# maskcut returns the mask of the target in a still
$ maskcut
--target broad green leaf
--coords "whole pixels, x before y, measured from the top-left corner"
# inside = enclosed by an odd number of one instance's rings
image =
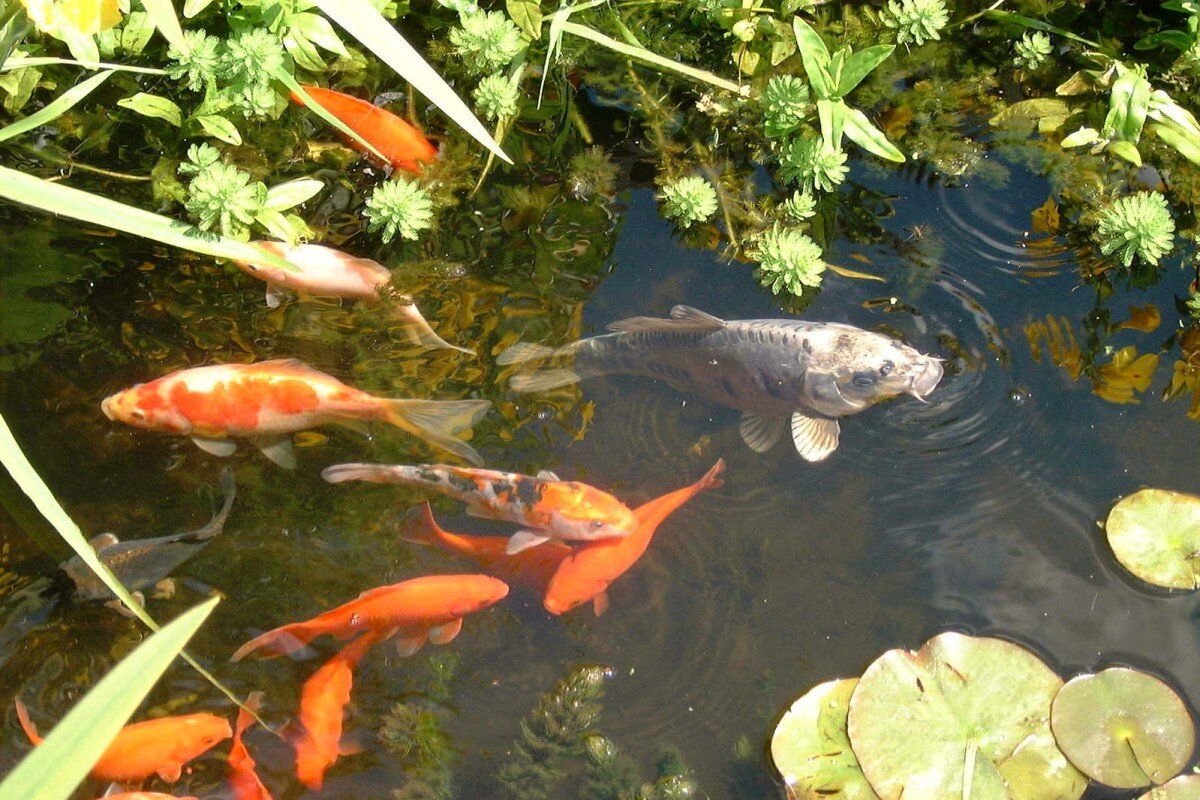
[[[1200,588],[1200,496],[1160,489],[1142,489],[1118,501],[1110,511],[1104,525],[1108,541],[1118,561],[1137,577],[1149,583],[1169,588],[1192,590]]]
[[[990,9],[983,13],[995,19],[1012,22],[1027,28],[1055,34],[1064,38],[1099,49],[1101,45],[1081,37],[1065,29],[1054,26],[1037,19],[997,9]]]
[[[1129,141],[1119,140],[1115,140],[1108,143],[1108,150],[1114,154],[1134,165],[1139,167],[1143,164],[1137,145]]]
[[[790,31],[786,23],[774,19],[773,23],[776,29],[770,52],[770,62],[772,66],[776,66],[797,52],[797,44],[794,36],[789,36]]]
[[[1155,786],[1136,800],[1200,800],[1200,775],[1190,774],[1179,776],[1160,786]]]
[[[847,57],[838,86],[838,95],[843,97],[859,85],[864,78],[890,56],[895,49],[895,45],[876,45],[857,52]]]
[[[830,54],[824,42],[813,28],[797,15],[793,21],[793,29],[804,67],[817,98],[832,98],[833,90],[828,72]]]
[[[989,122],[993,127],[1005,123],[1030,120],[1037,120],[1043,118],[1060,118],[1065,119],[1070,113],[1070,109],[1066,101],[1058,98],[1036,98],[1018,102],[1006,107],[992,117]]]
[[[92,76],[66,91],[34,114],[12,123],[0,129],[0,142],[4,141],[46,124],[60,116],[87,96],[112,75],[112,71],[105,71]]]
[[[290,29],[301,31],[307,39],[316,45],[344,57],[349,57],[349,53],[346,49],[343,42],[327,19],[317,14],[305,12],[289,15],[288,20],[288,25]]]
[[[741,88],[738,84],[719,77],[710,72],[671,60],[646,49],[615,40],[589,27],[568,21],[563,23],[561,27],[564,31],[604,46],[623,55],[649,63],[666,70],[713,85],[732,92],[741,93]]]
[[[506,0],[506,9],[510,17],[520,30],[532,41],[540,40],[543,20],[540,4],[537,0]]]
[[[314,4],[328,17],[343,28],[362,45],[371,51],[436,105],[452,120],[493,153],[507,163],[512,163],[487,130],[454,91],[420,55],[371,4],[368,0],[314,0]]]
[[[185,0],[183,11],[185,18],[192,18],[198,14],[214,2],[214,0]]]
[[[1183,132],[1200,137],[1200,125],[1192,113],[1178,104],[1165,92],[1160,89],[1152,93],[1149,108],[1148,116],[1154,119],[1179,128]]]
[[[1072,767],[1055,743],[1049,723],[1050,705],[1063,681],[1029,650],[1003,640],[946,633],[929,640],[919,651],[890,650],[866,669],[850,701],[848,736],[864,773],[879,796],[887,800],[911,797],[923,800],[1072,800],[1083,794],[1087,779]]]
[[[1076,767],[1098,782],[1120,788],[1134,788],[1167,781],[1179,773],[1190,759],[1195,739],[1195,730],[1186,706],[1170,687],[1151,675],[1128,668],[1110,668],[1095,674],[1077,676],[1063,686],[1053,701],[1051,724],[1059,746]]]
[[[1070,148],[1094,144],[1102,139],[1098,130],[1088,127],[1084,127],[1064,138],[1060,143],[1061,148]]]
[[[215,114],[204,114],[193,118],[206,133],[220,140],[236,146],[243,142],[239,132],[233,122],[223,116]]]
[[[145,93],[138,93],[132,96],[118,101],[117,105],[134,111],[144,116],[161,119],[169,122],[176,127],[181,127],[183,120],[183,113],[179,106],[169,99],[164,97]]]
[[[1161,139],[1194,164],[1200,165],[1200,141],[1195,137],[1181,132],[1175,127],[1160,123],[1154,123],[1149,126]]]
[[[172,0],[142,0],[142,5],[150,16],[155,26],[167,41],[179,52],[185,54],[190,53],[174,8]]]
[[[871,123],[862,111],[846,106],[844,117],[844,135],[864,149],[881,158],[896,162],[905,162],[905,157],[887,138],[885,134]]]
[[[218,600],[213,598],[186,612],[143,642],[97,683],[53,729],[42,744],[33,749],[0,784],[0,796],[10,800],[67,800],[168,667],[213,610]]]
[[[312,178],[300,178],[273,186],[269,189],[264,209],[274,211],[285,211],[308,200],[324,189],[324,183],[320,180]]]
[[[95,37],[90,34],[85,34],[73,28],[60,28],[57,34],[67,46],[72,55],[85,68],[94,70],[99,67],[99,52]]]
[[[325,71],[324,61],[316,47],[305,35],[302,31],[292,28],[288,28],[283,39],[284,47],[299,68],[317,73]]]
[[[1139,139],[1149,107],[1152,88],[1148,80],[1138,70],[1118,68],[1124,70],[1113,84],[1110,95],[1110,112],[1105,122],[1104,131],[1106,136],[1119,138],[1126,141],[1135,142]]]

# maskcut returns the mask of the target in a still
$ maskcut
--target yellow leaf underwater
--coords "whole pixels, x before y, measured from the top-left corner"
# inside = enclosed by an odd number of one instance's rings
[[[1115,325],[1116,330],[1128,329],[1146,332],[1152,332],[1158,328],[1161,323],[1161,315],[1156,305],[1148,304],[1142,307],[1133,306],[1129,307],[1130,320]]]
[[[1111,362],[1099,367],[1093,379],[1093,392],[1107,401],[1120,404],[1140,402],[1134,395],[1148,389],[1159,362],[1159,356],[1155,354],[1145,354],[1137,357],[1137,349],[1131,345],[1118,350]]]
[[[1060,224],[1060,217],[1057,205],[1052,197],[1048,197],[1045,203],[1031,213],[1031,226],[1033,231],[1037,233],[1053,234],[1058,232]]]
[[[1065,317],[1056,318],[1051,315],[1044,321],[1035,321],[1024,326],[1024,332],[1029,342],[1032,356],[1035,362],[1040,363],[1047,352],[1051,363],[1064,369],[1072,380],[1076,380],[1082,372],[1082,360],[1081,351],[1069,322]]]
[[[118,0],[21,0],[30,19],[40,31],[56,36],[65,31],[73,32],[83,36],[92,36],[118,24],[122,17]]]

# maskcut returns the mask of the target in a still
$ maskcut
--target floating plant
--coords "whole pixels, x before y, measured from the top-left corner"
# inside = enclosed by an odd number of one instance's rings
[[[1200,587],[1200,496],[1159,489],[1144,489],[1122,499],[1112,508],[1104,525],[1109,543],[1117,559],[1125,568],[1146,582],[1164,587],[1190,590]]]

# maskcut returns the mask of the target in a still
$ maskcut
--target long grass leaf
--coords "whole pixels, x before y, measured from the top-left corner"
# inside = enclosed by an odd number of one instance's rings
[[[644,48],[638,47],[616,40],[589,27],[573,22],[566,22],[561,26],[564,31],[601,45],[621,54],[678,74],[739,94],[742,89],[738,84],[720,77],[710,72],[671,60]]]
[[[252,245],[215,234],[203,232],[191,225],[84,191],[34,177],[0,165],[0,197],[48,212],[92,223],[202,254],[234,260],[268,262],[280,268],[295,272],[295,267],[285,260],[271,255]]]
[[[153,75],[167,75],[166,70],[162,69],[134,66],[105,62],[99,62],[95,64],[88,64],[78,60],[55,57],[19,57],[6,60],[0,67],[0,72],[29,67],[56,65],[78,66],[90,69],[103,69]]]
[[[142,0],[143,6],[148,13],[153,24],[168,42],[180,53],[187,54],[191,51],[184,38],[180,23],[171,0]]]
[[[35,113],[8,125],[0,129],[0,142],[1,142],[48,123],[64,113],[83,99],[112,75],[113,71],[109,70],[94,75],[64,92],[54,100]]]
[[[484,126],[448,84],[367,0],[314,0],[314,4],[328,17],[343,28],[362,45],[371,51],[437,106],[466,132],[507,163],[512,163]]]
[[[44,741],[22,760],[0,785],[0,796],[8,800],[67,800],[167,668],[216,606],[216,597],[186,612],[142,643],[97,683],[54,728]]]

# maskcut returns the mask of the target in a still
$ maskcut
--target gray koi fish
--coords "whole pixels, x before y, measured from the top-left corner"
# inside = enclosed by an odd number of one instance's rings
[[[586,377],[608,374],[642,375],[658,379],[679,390],[743,412],[739,433],[752,451],[765,452],[778,442],[789,419],[792,439],[799,454],[808,461],[822,461],[838,448],[840,432],[839,417],[858,413],[888,397],[907,393],[924,402],[944,375],[940,359],[923,354],[893,338],[845,324],[776,319],[726,321],[691,307],[676,305],[668,318],[635,317],[610,324],[613,333],[584,339],[558,349],[520,342],[498,355],[497,364],[517,364],[557,357],[574,356],[573,368],[555,368],[513,375],[509,385],[518,392],[538,392],[565,386]]]

